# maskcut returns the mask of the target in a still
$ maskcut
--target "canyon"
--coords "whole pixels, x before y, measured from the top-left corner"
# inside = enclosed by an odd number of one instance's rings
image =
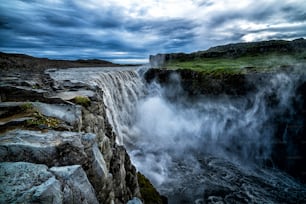
[[[306,201],[305,170],[305,149],[306,79],[304,63],[276,65],[271,69],[262,71],[252,67],[243,67],[237,72],[229,73],[167,68],[168,59],[179,61],[194,60],[193,54],[180,56],[175,54],[150,56],[152,66],[121,66],[99,61],[56,62],[45,59],[36,59],[22,55],[1,54],[0,97],[0,202],[10,203],[199,203],[302,203]],[[241,44],[215,48],[202,53],[205,58],[237,57],[249,53],[248,48],[254,52],[271,52],[277,50],[292,52],[281,48],[288,44],[270,42],[264,51],[256,44],[258,51]],[[304,46],[294,41],[296,49],[300,51]],[[225,53],[237,53],[230,56]]]

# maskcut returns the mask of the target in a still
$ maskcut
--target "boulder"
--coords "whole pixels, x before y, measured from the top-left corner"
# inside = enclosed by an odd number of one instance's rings
[[[95,192],[88,179],[85,172],[84,171],[80,165],[74,165],[72,166],[56,167],[52,167],[50,170],[62,184],[63,186],[63,199],[64,203],[70,204],[79,203],[84,203],[97,204],[99,203],[96,197]]]
[[[99,203],[95,195],[95,191],[88,180],[86,174],[80,165],[67,166],[61,167],[53,167],[49,169],[46,165],[23,162],[4,162],[0,164],[0,191],[2,192],[0,195],[0,203],[49,203],[53,204],[68,203],[76,203],[85,204],[90,203],[95,204]]]
[[[112,181],[112,176],[108,171],[103,156],[98,148],[96,141],[96,135],[91,133],[65,132],[53,131],[44,132],[24,130],[13,130],[0,137],[0,162],[20,162],[20,161],[40,164],[44,164],[48,167],[74,165],[80,165],[86,170],[86,174],[97,193],[97,196],[100,202],[106,199],[110,203],[113,198],[111,193],[113,188]]]
[[[1,190],[0,199],[0,203],[45,203],[58,204],[63,203],[63,193],[61,190],[61,183],[55,177],[52,173],[48,171],[48,167],[45,165],[36,164],[21,162],[12,163],[10,162],[4,162],[0,164],[0,192]]]

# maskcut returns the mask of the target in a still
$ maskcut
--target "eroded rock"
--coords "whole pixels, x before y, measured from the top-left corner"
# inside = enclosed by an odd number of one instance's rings
[[[52,167],[50,170],[46,165],[23,162],[4,162],[0,164],[0,203],[47,203],[54,204],[67,203],[65,204],[74,203],[86,204],[88,203],[95,204],[99,203],[95,195],[95,191],[88,180],[86,174],[80,165],[67,166],[61,167]]]
[[[0,164],[0,191],[1,189],[0,198],[0,203],[47,203],[56,204],[63,203],[63,193],[61,190],[61,184],[55,177],[52,173],[48,171],[48,167],[46,165],[36,164],[21,162],[4,162]]]
[[[42,163],[48,166],[60,166],[78,164],[85,164],[87,161],[87,156],[84,150],[84,146],[81,139],[82,137],[82,133],[68,132],[64,132],[50,131],[43,133],[37,131],[19,130],[14,130],[7,133],[0,138],[0,153],[1,157],[0,161],[23,161],[35,163]]]
[[[112,181],[113,177],[109,173],[104,160],[103,156],[99,150],[96,141],[96,135],[89,133],[66,132],[50,131],[43,133],[37,131],[19,130],[13,130],[0,137],[0,162],[16,162],[23,161],[27,162],[45,164],[50,167],[55,166],[80,165],[85,169],[89,179],[97,193],[99,201],[108,200],[110,203],[114,198],[111,193],[113,188]]]
[[[88,179],[87,178],[86,174],[80,165],[72,165],[74,166],[56,167],[52,167],[50,170],[62,184],[63,186],[63,199],[64,203],[70,204],[79,203],[84,203],[97,204],[99,203],[95,195],[95,192]]]

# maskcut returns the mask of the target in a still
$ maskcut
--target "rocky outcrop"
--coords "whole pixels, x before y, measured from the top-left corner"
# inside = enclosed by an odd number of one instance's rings
[[[24,74],[20,75],[19,69],[12,69],[9,73],[5,71],[1,73],[0,94],[0,165],[1,189],[7,184],[11,187],[1,190],[0,203],[23,202],[30,203],[38,202],[49,203],[126,203],[134,197],[141,198],[137,177],[136,169],[132,164],[128,155],[124,148],[116,143],[116,135],[107,119],[103,99],[102,90],[84,83],[69,81],[55,81],[47,74],[35,71],[31,74],[24,68]],[[82,102],[83,97],[90,101],[86,104]]]
[[[201,94],[208,95],[228,94],[231,95],[244,95],[251,91],[255,89],[254,84],[250,83],[247,75],[243,74],[232,74],[220,73],[216,74],[210,73],[211,74],[200,72],[194,71],[186,69],[173,70],[159,69],[150,69],[145,73],[145,77],[146,81],[150,83],[155,80],[161,84],[167,86],[173,84],[173,75],[178,75],[180,83],[185,92],[187,92],[189,96],[197,96]],[[252,77],[255,78],[259,76],[253,75]]]
[[[116,140],[116,135],[107,119],[106,115],[105,106],[100,102],[92,102],[90,106],[83,110],[82,127],[82,131],[94,133],[97,135],[97,143],[102,153],[105,160],[105,164],[109,172],[112,176],[112,179],[107,181],[109,183],[105,188],[110,193],[102,194],[109,195],[114,199],[115,203],[125,203],[129,199],[130,199],[134,196],[141,197],[138,184],[136,171],[135,167],[131,163],[128,154],[122,146],[117,145]],[[102,101],[101,94],[97,94],[98,101]],[[101,90],[97,90],[98,92]]]

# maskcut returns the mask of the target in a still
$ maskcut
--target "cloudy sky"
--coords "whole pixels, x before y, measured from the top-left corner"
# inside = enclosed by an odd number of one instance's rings
[[[212,46],[229,43],[255,41],[273,39],[291,39],[306,37],[306,0],[301,0],[0,0],[0,52],[24,53],[39,57],[45,57],[62,59],[95,58],[104,59],[120,63],[141,63],[146,62],[150,54],[176,52],[189,52],[206,49]]]

